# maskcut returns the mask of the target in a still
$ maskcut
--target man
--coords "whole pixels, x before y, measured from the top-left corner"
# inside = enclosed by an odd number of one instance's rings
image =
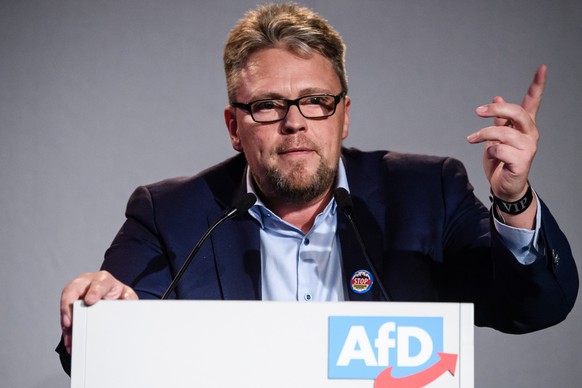
[[[494,118],[494,124],[467,137],[470,143],[486,143],[483,162],[495,201],[491,213],[475,198],[461,163],[451,159],[382,151],[368,152],[342,148],[342,141],[348,136],[351,101],[347,93],[343,41],[327,22],[308,10],[291,4],[263,6],[245,16],[232,30],[225,47],[224,58],[229,100],[224,115],[233,148],[240,154],[191,178],[172,179],[136,189],[129,202],[124,224],[105,256],[103,271],[81,275],[64,288],[61,300],[63,339],[58,349],[65,366],[71,350],[72,302],[80,298],[90,305],[101,299],[160,298],[192,248],[192,242],[245,192],[254,192],[259,199],[245,215],[222,225],[206,242],[171,297],[187,299],[245,299],[323,301],[352,300],[451,301],[475,303],[475,323],[511,333],[522,333],[541,329],[562,321],[573,307],[578,287],[577,273],[569,245],[545,205],[530,188],[528,177],[538,140],[535,117],[540,104],[546,76],[545,65],[539,68],[521,106],[497,98],[475,110],[480,117]],[[353,213],[373,265],[367,262],[348,223],[332,196],[335,188],[347,188],[353,199]],[[378,275],[371,287],[362,290],[354,286],[357,276],[370,276],[374,266]]]

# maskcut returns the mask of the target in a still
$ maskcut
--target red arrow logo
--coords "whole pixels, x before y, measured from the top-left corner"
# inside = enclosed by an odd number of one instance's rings
[[[436,364],[416,374],[401,378],[396,378],[391,375],[392,367],[390,367],[381,372],[375,379],[374,388],[418,388],[426,386],[448,371],[454,376],[455,372],[458,355],[445,353],[437,353],[441,359]]]

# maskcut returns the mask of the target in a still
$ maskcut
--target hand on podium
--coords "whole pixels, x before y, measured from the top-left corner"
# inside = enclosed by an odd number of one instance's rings
[[[61,325],[64,344],[69,354],[71,354],[72,338],[72,306],[75,301],[82,300],[88,305],[92,305],[96,303],[100,300],[135,300],[139,299],[137,295],[133,289],[118,280],[106,271],[100,271],[98,272],[88,273],[82,274],[66,285],[62,292],[61,296],[60,307]]]

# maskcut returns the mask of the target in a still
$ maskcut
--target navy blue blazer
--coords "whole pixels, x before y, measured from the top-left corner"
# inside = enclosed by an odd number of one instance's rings
[[[370,255],[392,301],[475,302],[476,324],[508,332],[525,332],[543,328],[563,320],[573,306],[578,286],[577,272],[568,242],[545,205],[541,203],[543,218],[542,223],[548,257],[529,266],[520,265],[505,248],[492,228],[489,212],[473,194],[464,167],[455,159],[380,151],[373,153],[344,148],[342,155],[354,204],[354,217]],[[160,298],[198,239],[246,190],[244,175],[246,162],[241,154],[193,177],[172,179],[138,188],[129,201],[126,214],[127,220],[106,253],[102,268],[133,287],[141,298]],[[226,299],[261,300],[259,230],[258,223],[248,215],[221,225],[204,245],[180,282],[173,297],[183,299]],[[340,216],[338,227],[340,235],[345,283],[356,270],[368,268],[348,222]],[[349,300],[382,300],[379,289],[374,286],[372,292],[364,294],[349,293]]]
[[[475,324],[510,333],[524,333],[554,325],[565,318],[573,306],[578,291],[578,275],[569,244],[546,206],[542,202],[542,235],[545,242],[546,257],[528,266],[520,265],[499,239],[488,211],[475,196],[462,163],[454,159],[383,151],[364,152],[353,149],[342,149],[342,156],[354,205],[354,217],[370,256],[392,301],[470,302],[475,304]],[[126,213],[127,219],[106,254],[102,268],[135,289],[140,298],[160,298],[199,238],[246,190],[244,175],[246,163],[243,155],[238,155],[193,177],[171,179],[136,189],[129,201]],[[261,300],[259,224],[248,214],[221,224],[202,247],[171,297],[183,299],[222,299]],[[368,267],[347,220],[340,213],[338,223],[343,262],[342,266],[345,285],[354,272]],[[348,293],[349,300],[383,300],[379,288],[375,287],[365,294]]]

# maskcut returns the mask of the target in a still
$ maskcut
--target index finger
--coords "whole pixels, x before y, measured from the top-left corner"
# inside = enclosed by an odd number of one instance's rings
[[[535,75],[523,99],[522,106],[526,112],[528,112],[534,121],[535,122],[536,115],[539,109],[541,102],[543,91],[544,91],[547,74],[547,66],[543,63],[537,70]]]
[[[495,102],[493,103],[484,105],[477,108],[476,113],[482,117],[495,117],[495,126],[504,126],[514,128],[523,133],[535,133],[537,130],[532,117],[522,106],[503,102]],[[500,97],[498,101],[503,101]]]

